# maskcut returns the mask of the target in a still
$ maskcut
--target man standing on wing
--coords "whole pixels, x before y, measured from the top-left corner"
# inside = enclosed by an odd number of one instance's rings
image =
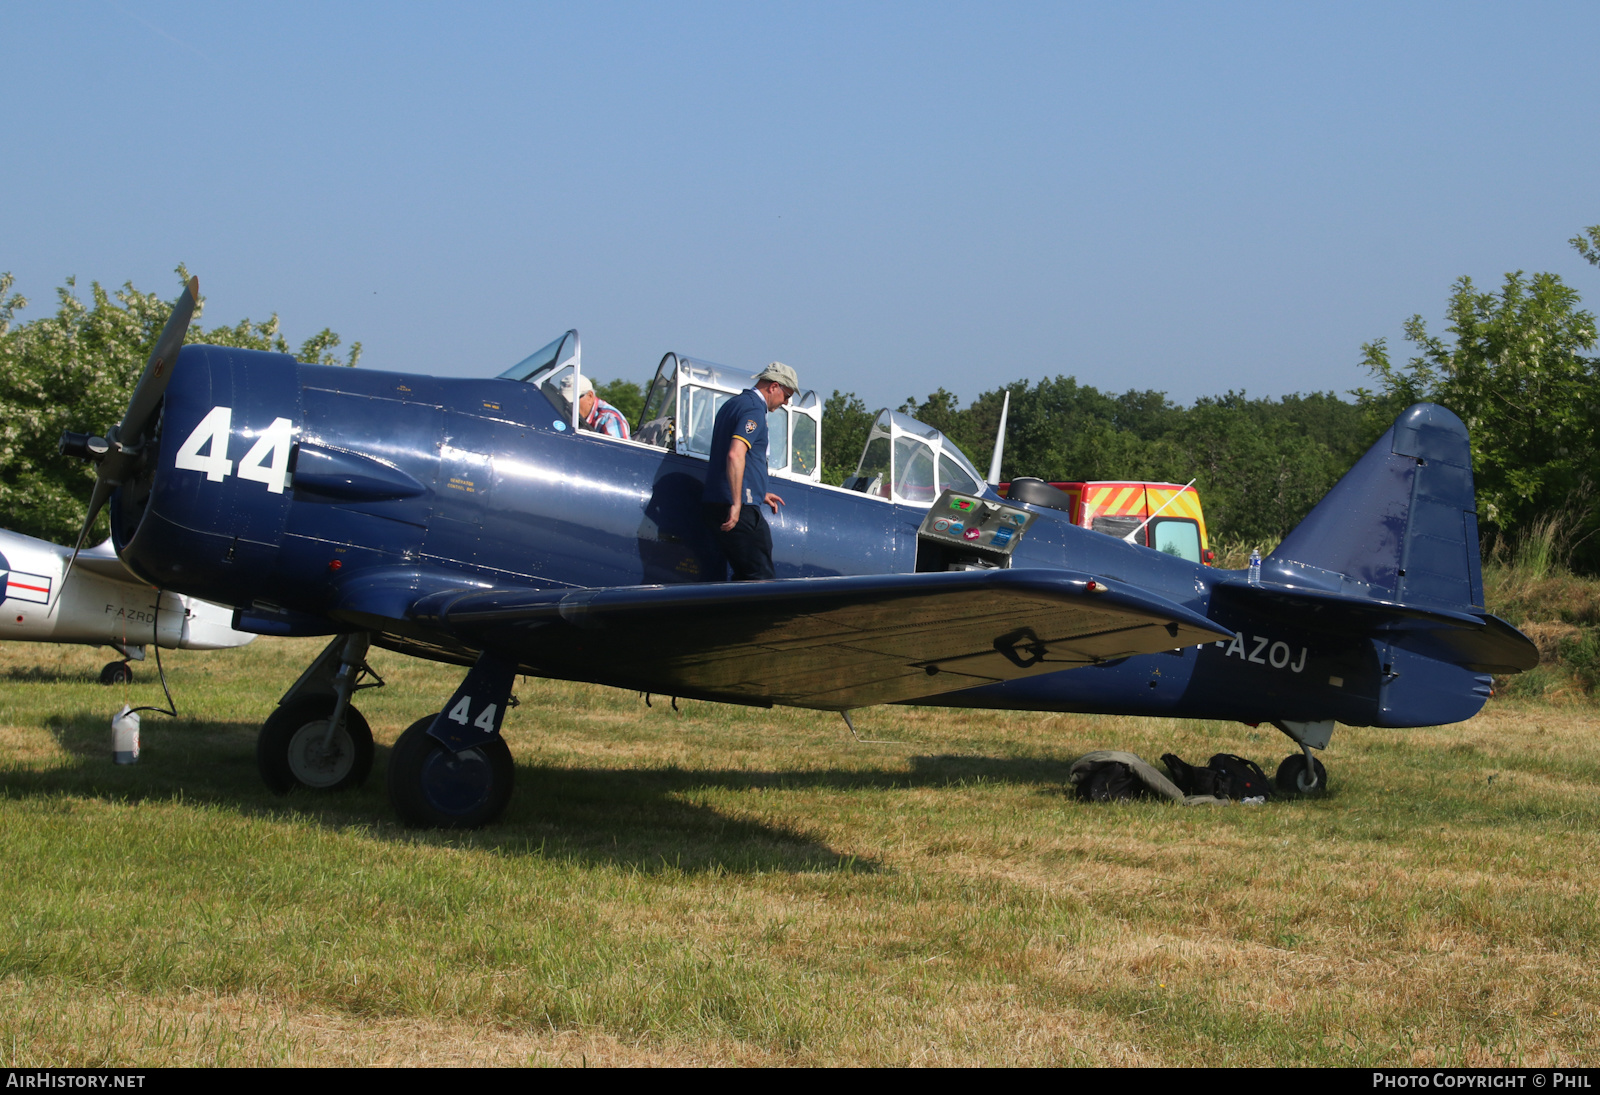
[[[703,494],[705,518],[731,564],[733,580],[774,579],[771,530],[760,510],[762,502],[770,506],[775,516],[784,499],[767,490],[767,414],[786,404],[798,389],[798,377],[791,367],[774,361],[757,376],[754,387],[727,401],[718,411],[713,430],[708,469]]]

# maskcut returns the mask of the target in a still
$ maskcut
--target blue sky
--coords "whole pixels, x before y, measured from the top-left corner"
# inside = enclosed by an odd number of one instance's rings
[[[583,332],[587,372],[645,380],[667,349],[739,366],[786,360],[810,387],[856,391],[873,407],[947,386],[965,400],[1011,379],[1070,374],[1101,389],[1156,388],[1183,402],[1232,389],[1266,396],[1361,385],[1360,346],[1420,312],[1438,322],[1451,282],[1464,273],[1492,286],[1508,269],[1555,270],[1600,303],[1600,277],[1564,241],[1600,216],[1600,5],[1590,4],[358,4],[198,4],[113,0],[28,4],[0,4],[6,139],[0,162],[0,262],[42,315],[63,278],[174,290],[179,260],[201,277],[209,324],[278,312],[295,340],[327,325],[366,346],[363,368],[491,375],[571,325]]]

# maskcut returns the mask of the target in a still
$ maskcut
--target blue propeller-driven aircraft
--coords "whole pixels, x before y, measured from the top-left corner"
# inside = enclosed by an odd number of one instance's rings
[[[772,413],[771,466],[787,504],[772,522],[777,580],[734,584],[700,513],[712,420],[721,403],[749,383],[747,375],[669,353],[661,361],[631,441],[585,432],[569,399],[582,359],[573,330],[494,379],[449,379],[301,364],[288,355],[181,343],[199,291],[188,283],[119,424],[102,436],[67,434],[62,449],[98,464],[85,532],[108,504],[116,553],[132,571],[159,588],[232,606],[237,629],[265,635],[332,637],[262,726],[258,767],[274,790],[359,785],[373,764],[372,736],[351,697],[376,681],[365,660],[371,645],[468,667],[458,690],[399,737],[388,762],[388,792],[399,817],[414,826],[473,827],[495,820],[512,794],[513,763],[500,732],[517,673],[732,703],[842,711],[883,703],[1177,716],[1274,724],[1301,748],[1280,766],[1277,784],[1288,793],[1320,790],[1327,776],[1310,751],[1326,747],[1333,723],[1403,727],[1460,721],[1477,713],[1491,692],[1491,676],[1536,665],[1532,643],[1484,609],[1468,439],[1462,423],[1443,407],[1421,404],[1407,411],[1258,569],[1227,572],[1072,525],[1047,484],[1019,482],[1004,499],[936,429],[887,411],[874,424],[857,473],[841,488],[819,482],[821,410],[811,391]]]

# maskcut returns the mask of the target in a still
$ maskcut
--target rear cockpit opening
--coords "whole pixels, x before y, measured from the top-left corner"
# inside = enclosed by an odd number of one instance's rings
[[[634,434],[636,440],[688,456],[708,460],[716,414],[725,402],[755,384],[755,374],[670,352],[663,357],[646,394],[643,411]],[[768,413],[768,473],[786,479],[821,483],[821,447],[822,403],[814,390],[801,389],[785,405]]]

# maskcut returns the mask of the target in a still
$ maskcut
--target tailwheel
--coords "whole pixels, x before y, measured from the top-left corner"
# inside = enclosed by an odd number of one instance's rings
[[[416,721],[398,739],[389,756],[387,780],[390,802],[404,824],[415,827],[469,829],[493,823],[504,811],[512,794],[514,765],[509,749],[499,735],[456,753],[427,733],[437,716],[430,715]]]
[[[105,665],[100,672],[99,678],[100,684],[109,686],[124,683],[130,683],[133,679],[133,672],[130,665],[127,661],[114,661]]]
[[[298,787],[321,791],[339,791],[363,785],[370,773],[374,755],[373,739],[368,723],[355,707],[347,705],[340,725],[329,734],[329,719],[337,702],[334,696],[312,696],[281,705],[264,723],[257,742],[258,772],[272,792],[282,795]]]
[[[1285,758],[1277,769],[1274,779],[1275,786],[1280,793],[1288,797],[1317,796],[1325,794],[1327,789],[1327,775],[1324,765],[1313,757],[1309,758],[1303,754],[1295,754]]]

